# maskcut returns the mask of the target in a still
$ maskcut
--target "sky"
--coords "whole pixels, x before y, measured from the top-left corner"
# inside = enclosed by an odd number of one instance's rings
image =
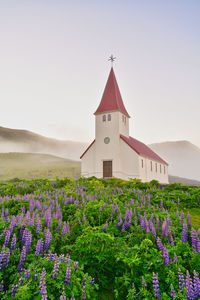
[[[26,129],[47,136],[61,139],[85,142],[92,142],[95,132],[95,118],[93,114],[99,105],[110,70],[109,56],[113,54],[117,58],[114,65],[114,70],[125,106],[130,116],[130,135],[147,144],[166,141],[187,140],[200,147],[200,0],[170,0],[166,1],[142,0],[100,0],[78,0],[46,0],[22,1],[0,0],[0,126],[19,129]]]

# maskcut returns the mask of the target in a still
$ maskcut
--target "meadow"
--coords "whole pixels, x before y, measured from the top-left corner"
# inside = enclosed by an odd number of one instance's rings
[[[0,299],[102,299],[200,299],[200,187],[194,188],[175,183],[167,186],[161,186],[155,181],[148,183],[142,183],[137,180],[124,181],[114,178],[107,180],[92,177],[87,179],[81,177],[77,180],[68,178],[51,180],[47,178],[26,180],[22,179],[16,179],[0,182]]]

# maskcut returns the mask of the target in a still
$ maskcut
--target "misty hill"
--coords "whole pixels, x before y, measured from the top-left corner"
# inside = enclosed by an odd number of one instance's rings
[[[69,160],[62,158],[50,155],[45,154],[25,153],[0,153],[0,179],[11,179],[16,177],[21,178],[47,177],[80,177],[80,162]]]
[[[177,141],[173,142],[169,142],[157,143],[149,145],[151,149],[155,151],[159,155],[169,163],[169,173],[170,175],[182,177],[200,181],[200,148],[199,148],[190,142],[186,141]]]
[[[37,153],[41,153],[54,155],[69,159],[75,160],[79,160],[80,155],[84,152],[88,145],[89,144],[79,142],[69,141],[63,141],[45,137],[26,130],[21,130],[11,129],[3,127],[0,127],[0,153],[11,152]]]

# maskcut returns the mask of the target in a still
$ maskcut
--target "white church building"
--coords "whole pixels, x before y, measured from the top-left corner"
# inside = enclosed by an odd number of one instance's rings
[[[116,79],[113,68],[112,66],[101,101],[95,113],[95,139],[84,152],[81,157],[81,176],[88,177],[94,176],[98,178],[109,178],[113,176],[119,178],[126,180],[133,178],[141,179],[144,182],[148,182],[155,179],[164,184],[168,184],[168,163],[159,156],[147,146],[129,135],[129,121],[130,117],[124,105]]]

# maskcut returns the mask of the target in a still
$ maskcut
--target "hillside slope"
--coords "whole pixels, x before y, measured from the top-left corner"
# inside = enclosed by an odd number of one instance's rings
[[[67,177],[65,176],[80,177],[80,163],[78,162],[65,159],[46,154],[24,153],[0,153],[0,179],[11,179],[16,177],[21,178],[49,177]]]
[[[200,148],[199,148],[193,144],[187,141],[176,141],[174,142],[169,142],[157,143],[149,145],[152,150],[153,150],[169,163],[169,174],[175,176],[183,177],[191,179],[199,180],[200,182]]]
[[[3,127],[0,127],[0,153],[11,152],[37,153],[50,154],[73,160],[79,160],[80,155],[84,152],[88,145],[87,143],[76,142],[72,141],[63,141],[45,137],[26,130],[11,129]]]

